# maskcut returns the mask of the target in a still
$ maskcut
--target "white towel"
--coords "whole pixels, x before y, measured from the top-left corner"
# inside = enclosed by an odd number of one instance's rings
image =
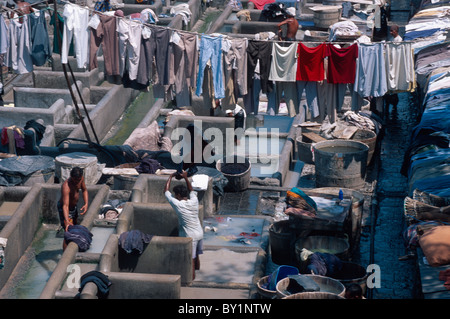
[[[198,174],[192,176],[192,187],[197,191],[202,191],[207,189],[208,185],[209,176],[204,174]]]

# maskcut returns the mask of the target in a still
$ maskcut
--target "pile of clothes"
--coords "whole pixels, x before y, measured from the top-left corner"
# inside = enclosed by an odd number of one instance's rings
[[[317,252],[313,252],[303,248],[300,255],[301,261],[308,262],[307,269],[311,274],[323,276],[332,277],[342,269],[343,265],[342,261],[334,254]]]
[[[87,283],[92,282],[98,287],[97,296],[100,299],[106,299],[109,293],[110,286],[112,285],[107,275],[106,275],[101,272],[97,271],[91,271],[81,276],[80,281],[79,295],[78,293],[75,299],[79,299],[81,293],[84,287]]]
[[[131,230],[121,234],[119,237],[119,245],[125,252],[129,254],[133,252],[137,252],[138,254],[142,254],[144,250],[144,245],[150,243],[153,235],[146,234],[138,230]]]
[[[92,241],[93,234],[84,226],[82,225],[70,225],[67,230],[64,234],[64,239],[67,243],[74,242],[78,245],[79,249],[80,252],[84,252],[88,250],[90,248]]]
[[[99,219],[114,220],[116,220],[119,216],[122,211],[124,206],[126,202],[116,199],[112,200],[109,200],[103,205],[102,206],[99,213]]]

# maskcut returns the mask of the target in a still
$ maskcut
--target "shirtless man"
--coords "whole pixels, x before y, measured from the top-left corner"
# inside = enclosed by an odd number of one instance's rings
[[[84,203],[80,210],[80,214],[83,215],[86,213],[88,206],[88,192],[85,183],[83,174],[83,170],[79,167],[74,167],[70,173],[70,177],[62,184],[61,189],[61,197],[57,204],[59,215],[61,225],[66,232],[68,229],[69,225],[77,225],[78,211],[77,206],[79,198],[79,192],[80,188],[82,191]],[[64,240],[63,245],[63,250],[65,250],[67,244]]]
[[[31,3],[26,2],[22,0],[15,0],[16,4],[17,2],[17,7],[15,10],[19,16],[27,15],[33,12],[34,11],[30,4]],[[23,18],[19,18],[19,22],[22,23],[23,23]],[[14,12],[13,12],[10,17],[11,18],[15,17],[14,16]]]
[[[299,24],[297,20],[295,18],[295,8],[291,7],[286,9],[287,17],[288,18],[281,22],[277,25],[278,29],[278,34],[279,40],[294,41],[296,38],[296,34],[298,30]],[[287,30],[286,35],[283,39],[282,34],[282,27],[283,25],[287,25]]]

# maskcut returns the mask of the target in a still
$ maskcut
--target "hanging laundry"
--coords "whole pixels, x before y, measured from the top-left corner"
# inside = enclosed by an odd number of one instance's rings
[[[387,91],[387,82],[385,60],[384,43],[360,43],[358,47],[359,52],[358,55],[359,56],[357,65],[356,74],[354,82],[354,91],[358,93],[362,97],[383,97]]]
[[[280,104],[284,101],[287,105],[289,116],[294,117],[297,112],[299,99],[298,99],[295,78],[296,80],[297,61],[296,57],[297,51],[297,43],[292,43],[287,46],[276,43],[273,43],[272,48],[272,57],[269,75],[269,80],[276,82],[276,94],[277,98],[275,108],[275,112],[278,113]]]
[[[247,55],[248,60],[247,79],[249,88],[252,87],[253,81],[252,81],[256,66],[259,61],[259,72],[261,83],[261,89],[263,93],[267,93],[273,91],[273,82],[269,80],[270,69],[272,56],[272,43],[265,41],[254,41],[252,40],[248,42]]]
[[[328,65],[327,78],[328,83],[354,83],[355,79],[356,69],[356,60],[358,57],[358,44],[353,44],[346,48],[338,48],[334,45],[329,44],[327,47]]]
[[[323,81],[325,75],[324,60],[326,56],[326,49],[327,47],[325,43],[319,44],[318,46],[310,48],[302,43],[299,43],[297,53],[297,72],[296,76],[298,97],[299,101],[301,100],[304,91],[305,91],[307,102],[307,106],[311,114],[311,118],[315,118],[321,115],[319,111],[317,81]],[[300,122],[306,121],[306,108],[300,105],[299,113],[300,115]]]
[[[85,8],[69,3],[64,6],[63,16],[64,20],[64,29],[62,41],[61,63],[66,64],[68,63],[69,48],[73,38],[75,57],[76,55],[77,64],[78,68],[86,68],[87,66],[89,55],[89,39],[90,35],[88,26],[89,20],[89,10]]]
[[[10,46],[7,52],[6,61],[6,65],[12,69],[15,73],[20,74],[28,73],[33,71],[33,64],[31,56],[31,39],[29,31],[29,27],[28,16],[23,16],[24,22],[20,23],[18,19],[14,19],[10,20],[9,31]]]
[[[51,53],[50,42],[47,28],[47,24],[45,18],[45,11],[41,10],[43,11],[35,12],[29,15],[30,21],[30,28],[32,48],[31,49],[31,56],[33,64],[37,66],[41,66],[45,64],[47,60],[51,58]]]
[[[223,76],[222,47],[222,36],[216,36],[202,35],[200,42],[199,51],[200,55],[199,60],[199,68],[198,72],[197,81],[196,95],[198,96],[202,95],[203,89],[204,70],[208,62],[210,62],[213,76],[214,95],[216,99],[221,99],[225,97],[224,81]]]
[[[56,14],[57,18],[57,21],[55,21],[55,14],[52,14],[50,22],[50,25],[53,25],[53,35],[54,33],[53,42],[53,50],[52,48],[53,53],[61,54],[60,41],[62,41],[62,39],[64,31],[64,18],[58,13]],[[68,54],[70,56],[74,56],[74,52],[73,41],[71,41]]]
[[[9,39],[8,26],[7,26],[5,21],[3,15],[0,15],[0,55],[3,55],[7,53],[10,43]]]
[[[312,48],[308,47],[302,43],[299,43],[297,53],[297,68],[296,81],[320,81],[324,80],[324,60],[326,56],[326,51],[327,45],[324,43]]]
[[[142,35],[140,51],[140,56],[138,70],[136,78],[136,81],[138,84],[146,87],[153,81],[154,77],[156,71],[153,65],[153,53],[155,50],[156,44],[154,35],[149,27],[143,26],[141,34]]]
[[[295,82],[296,78],[297,64],[296,53],[297,55],[297,43],[293,43],[288,46],[285,46],[274,42],[272,48],[272,58],[269,76],[269,80],[276,81]]]
[[[155,37],[155,47],[154,56],[156,67],[158,79],[157,84],[164,85],[169,85],[169,79],[168,52],[171,35],[172,31],[168,29],[152,28],[152,33]]]
[[[386,43],[386,59],[387,80],[388,90],[392,92],[399,91],[406,91],[410,92],[415,90],[416,87],[415,82],[414,57],[411,43]]]
[[[176,102],[178,107],[191,105],[190,88],[195,87],[197,77],[198,61],[197,36],[193,34],[178,32],[173,32],[171,40],[172,50],[170,51],[172,55],[170,62],[171,64],[169,68],[170,76],[170,84],[175,85],[175,94]]]
[[[119,66],[119,61],[118,38],[116,32],[116,17],[113,16],[94,14],[89,21],[89,27],[91,27],[89,57],[89,71],[90,71],[98,67],[97,53],[99,48],[102,44],[105,70],[105,74],[111,76],[120,75]]]
[[[130,80],[135,80],[137,77],[140,55],[142,32],[142,24],[136,21],[123,19],[118,19],[117,24],[117,30],[119,41],[119,74],[122,76],[126,70]]]
[[[248,90],[247,85],[247,43],[248,43],[247,39],[224,39],[223,43],[224,44],[224,62],[225,84],[225,89],[226,93],[221,105],[225,109],[231,108],[235,106],[239,97],[247,94]]]

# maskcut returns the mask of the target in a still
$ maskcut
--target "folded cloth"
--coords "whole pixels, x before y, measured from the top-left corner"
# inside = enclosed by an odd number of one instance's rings
[[[144,158],[136,169],[138,173],[155,174],[158,169],[164,169],[164,168],[158,161],[147,156],[147,157]]]
[[[122,233],[119,238],[119,246],[123,249],[128,253],[130,253],[134,250],[138,251],[141,255],[144,249],[144,244],[148,244],[152,239],[153,235],[149,235],[142,232],[138,230],[133,230]]]
[[[80,279],[80,284],[79,293],[80,291],[80,294],[84,287],[88,282],[92,282],[96,284],[98,288],[97,296],[101,299],[105,299],[109,293],[109,288],[112,284],[109,279],[106,275],[98,271],[93,270],[83,275]]]
[[[87,251],[90,247],[92,240],[93,235],[85,226],[79,225],[70,225],[67,230],[64,234],[64,239],[67,243],[74,242],[78,245],[80,253],[81,252]]]

